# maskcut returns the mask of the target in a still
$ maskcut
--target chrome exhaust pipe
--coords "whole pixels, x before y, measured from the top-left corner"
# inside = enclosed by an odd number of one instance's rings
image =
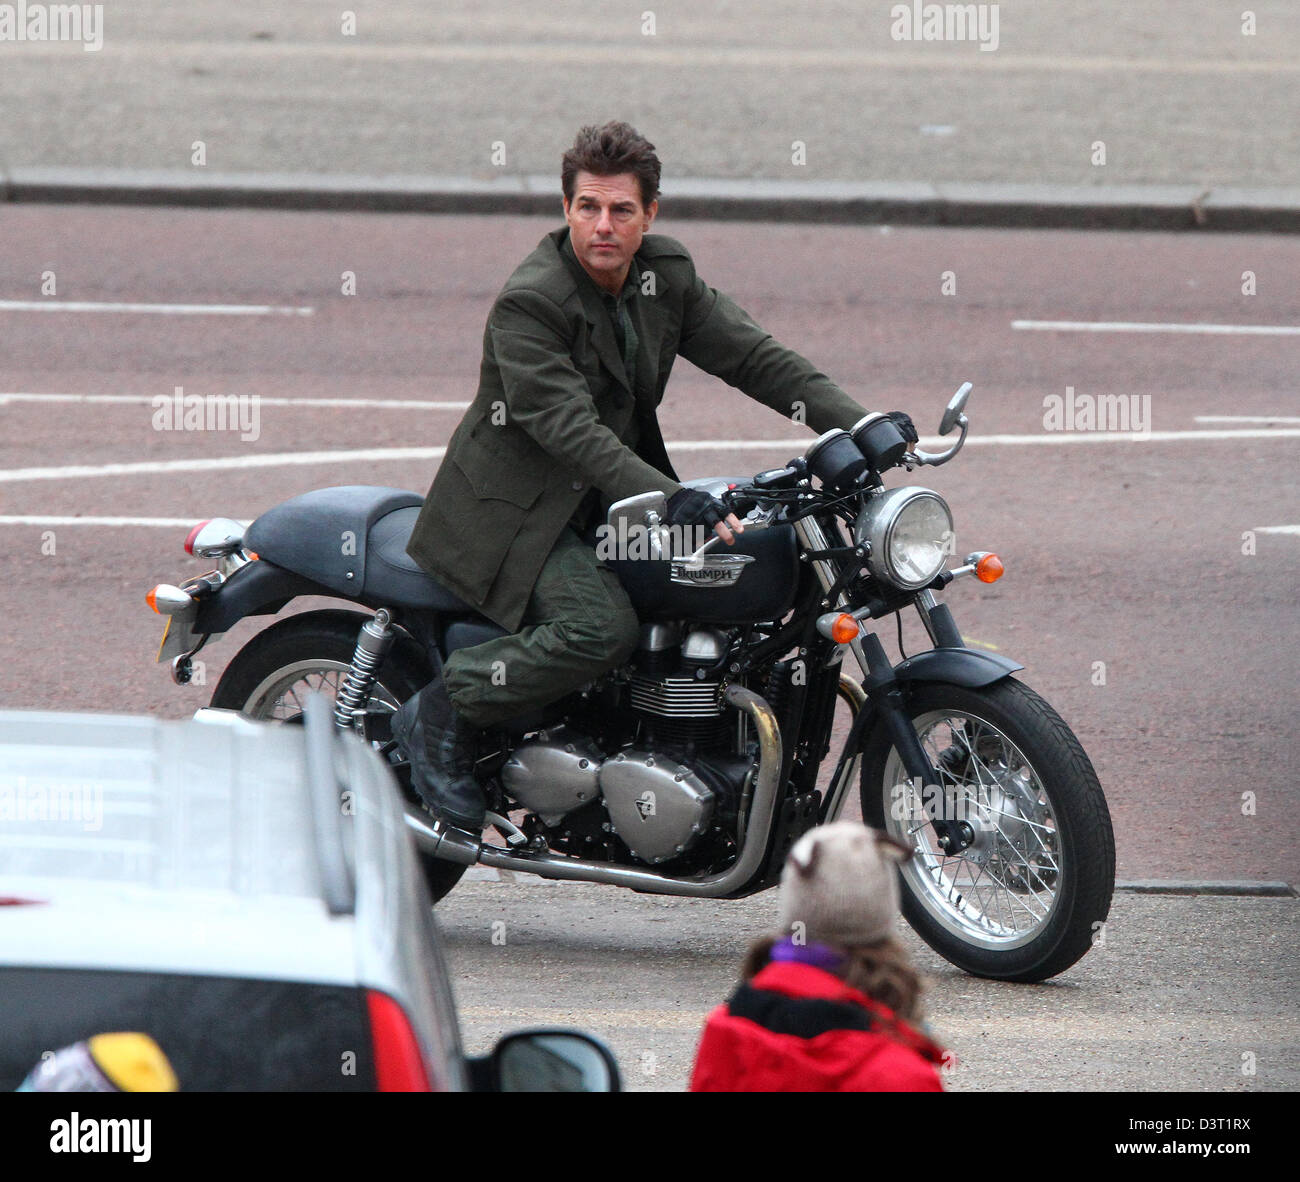
[[[828,789],[829,803],[826,814],[828,822],[838,820],[853,784],[856,782],[861,761],[861,754],[855,754],[847,761],[842,778]],[[847,674],[841,673],[837,692],[840,698],[848,703],[853,717],[856,718],[860,710],[866,706],[868,701],[866,693],[858,682]]]
[[[405,823],[414,840],[417,847],[422,854],[465,865],[473,865],[478,861],[483,844],[466,832],[445,827],[435,821],[425,812],[417,806],[408,802],[405,806]]]

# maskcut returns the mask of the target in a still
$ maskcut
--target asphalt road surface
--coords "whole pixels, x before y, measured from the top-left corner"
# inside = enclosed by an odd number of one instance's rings
[[[954,506],[957,550],[996,549],[1009,571],[998,585],[959,584],[947,597],[969,641],[1024,662],[1024,677],[1073,725],[1097,767],[1114,815],[1120,878],[1297,880],[1297,852],[1284,835],[1297,798],[1292,756],[1299,647],[1294,593],[1300,562],[1297,491],[1300,411],[1294,388],[1300,321],[1300,242],[1286,238],[690,225],[683,233],[704,274],[871,408],[904,408],[932,433],[951,390],[971,379],[973,438],[954,464],[920,473]],[[181,717],[204,702],[227,660],[266,620],[245,621],[203,653],[205,684],[178,690],[153,659],[159,623],[142,602],[147,588],[200,570],[180,549],[189,521],[219,514],[245,519],[308,488],[349,482],[425,489],[476,380],[483,320],[504,277],[550,226],[545,220],[12,207],[0,213],[0,538],[7,621],[0,699],[5,706],[140,710]],[[662,409],[663,430],[683,476],[753,473],[796,455],[813,436],[681,361]],[[257,395],[257,430],[168,430],[152,401],[180,387],[190,396]],[[1292,334],[1017,329],[1026,321],[1291,328]],[[1147,440],[1112,431],[1044,429],[1082,425],[1083,400],[1118,395]],[[122,303],[271,310],[117,311]],[[74,516],[122,520],[113,525],[65,524]],[[356,295],[340,295],[343,272],[355,272]],[[1247,270],[1258,294],[1240,293]]]
[[[908,410],[929,434],[953,388],[971,379],[973,437],[956,463],[920,474],[954,506],[959,550],[996,549],[1009,573],[991,589],[967,581],[947,596],[970,643],[1010,655],[1071,724],[1095,762],[1114,817],[1120,879],[1296,881],[1294,747],[1300,516],[1297,492],[1300,241],[1278,238],[696,225],[680,228],[704,275],[872,408]],[[203,569],[179,548],[189,522],[219,514],[248,519],[293,494],[330,484],[379,482],[423,491],[476,380],[483,318],[506,275],[552,224],[545,220],[22,207],[0,209],[0,575],[6,622],[0,646],[0,706],[186,714],[205,703],[227,659],[267,620],[245,621],[205,652],[204,683],[179,690],[152,660],[160,625],[142,602],[147,588]],[[1295,900],[1120,896],[1103,946],[1053,984],[1032,988],[991,985],[954,972],[908,936],[936,983],[931,1008],[936,1030],[959,1053],[951,1087],[1290,1088],[1296,1087]],[[600,889],[479,880],[455,892],[442,909],[474,1046],[530,1021],[571,1019],[610,1038],[634,1088],[683,1087],[701,1015],[727,992],[745,943],[772,922],[775,896],[710,906]],[[813,437],[681,362],[661,415],[682,476],[753,473],[796,455]],[[257,421],[241,431],[165,429],[154,403],[186,394],[256,396]],[[1135,431],[1087,430],[1082,410],[1118,395]],[[507,922],[504,948],[486,939],[495,919]]]
[[[925,1008],[932,1034],[952,1055],[941,1075],[952,1091],[1146,1091],[1279,1092],[1300,1089],[1300,1014],[1296,993],[1296,899],[1168,898],[1120,893],[1099,943],[1073,970],[1033,987],[975,979],[952,967],[901,925],[901,937],[929,982]],[[629,1090],[682,1090],[687,1084],[704,1017],[731,993],[748,943],[774,929],[778,910],[774,891],[737,902],[663,899],[590,884],[565,886],[531,880],[462,883],[436,910],[449,941],[467,1048],[484,1054],[505,1031],[539,1025],[573,1026],[594,1033],[613,1049]]]
[[[1296,187],[1300,178],[1294,135],[1300,28],[1291,0],[1142,0],[1010,0],[980,5],[986,24],[972,29],[914,29],[884,0],[831,0],[795,5],[785,0],[551,0],[543,6],[526,0],[393,0],[378,7],[300,0],[291,5],[242,5],[213,0],[105,4],[101,47],[88,53],[79,43],[0,42],[0,165],[479,176],[552,172],[580,124],[627,118],[659,146],[671,195],[673,177],[1047,183],[1104,187],[1124,183]]]

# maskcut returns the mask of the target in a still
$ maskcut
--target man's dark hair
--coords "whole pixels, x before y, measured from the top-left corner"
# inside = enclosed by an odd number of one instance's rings
[[[592,125],[581,127],[572,146],[562,157],[562,190],[567,201],[573,202],[576,173],[583,171],[599,176],[634,174],[639,184],[643,207],[648,207],[659,195],[661,166],[653,145],[626,122],[610,121],[599,127]]]

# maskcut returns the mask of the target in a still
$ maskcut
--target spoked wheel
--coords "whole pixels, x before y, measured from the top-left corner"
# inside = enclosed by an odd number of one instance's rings
[[[301,725],[303,700],[314,691],[334,700],[351,663],[358,632],[366,617],[354,612],[320,611],[287,618],[252,639],[230,663],[213,693],[212,707],[237,710],[253,719]],[[431,676],[415,646],[399,636],[379,670],[364,717],[356,719],[353,729],[385,755],[408,800],[418,803],[409,786],[409,766],[392,744],[391,717],[401,704],[427,684]],[[433,901],[437,902],[455,886],[466,869],[463,865],[429,857],[421,852],[419,856]]]
[[[908,706],[924,750],[939,773],[939,785],[913,785],[883,727],[875,728],[864,749],[862,791],[863,817],[913,848],[914,856],[900,867],[903,912],[917,933],[949,961],[974,974],[1008,980],[1038,981],[1063,971],[1083,956],[1108,913],[1114,882],[1114,843],[1108,808],[1094,771],[1078,740],[1051,707],[1029,688],[1011,678],[977,690],[941,683],[910,685]],[[944,852],[932,821],[937,817],[966,823],[973,841],[953,857]]]
[[[317,691],[334,701],[340,688],[350,663],[316,657],[303,660],[273,671],[249,695],[241,712],[253,719],[301,724],[303,699]],[[391,716],[400,706],[392,691],[379,681],[372,689],[366,719],[356,719],[354,728],[372,740],[386,742],[391,736],[391,724],[385,715]]]

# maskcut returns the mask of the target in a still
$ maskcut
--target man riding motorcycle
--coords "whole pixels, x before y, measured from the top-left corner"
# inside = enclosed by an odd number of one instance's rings
[[[729,545],[741,525],[719,500],[676,480],[655,416],[677,355],[816,432],[852,427],[867,411],[800,355],[780,345],[729,298],[699,280],[687,249],[670,237],[647,234],[657,213],[661,167],[652,145],[624,122],[582,129],[561,163],[565,226],[547,234],[507,281],[487,319],[478,393],[451,439],[406,549],[419,566],[508,634],[451,654],[438,678],[408,701],[394,716],[393,733],[411,761],[412,785],[440,821],[477,834],[485,821],[485,795],[473,776],[475,739],[479,730],[553,702],[627,660],[638,642],[639,620],[615,573],[596,557],[594,530],[613,501],[655,490],[668,497],[669,524],[710,527]],[[896,411],[893,416],[912,443],[918,438],[908,416]]]

